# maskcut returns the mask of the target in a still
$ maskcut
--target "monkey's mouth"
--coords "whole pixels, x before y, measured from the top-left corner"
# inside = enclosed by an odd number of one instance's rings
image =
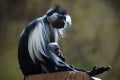
[[[65,24],[65,21],[61,20],[58,20],[52,23],[53,27],[57,29],[64,28]]]

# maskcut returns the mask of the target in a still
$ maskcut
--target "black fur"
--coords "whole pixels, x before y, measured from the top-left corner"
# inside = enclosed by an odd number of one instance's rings
[[[28,39],[30,32],[34,29],[38,22],[39,21],[34,20],[36,21],[31,22],[25,29],[21,36],[19,41],[18,52],[18,58],[20,66],[20,67],[22,71],[25,76],[27,75],[36,74],[41,72],[41,66],[37,64],[39,64],[39,62],[35,62],[37,63],[35,65],[29,55],[28,48]]]
[[[60,14],[63,15],[67,15],[68,13],[69,12],[65,9],[57,5],[55,6],[51,9],[50,10],[50,11],[45,15],[50,16],[54,13],[55,13],[55,12]]]
[[[51,52],[49,48],[46,44],[47,51],[48,49],[47,53],[49,57],[47,57],[41,54],[41,56],[43,59],[43,61],[41,61],[36,58],[35,59],[35,63],[34,63],[29,54],[28,47],[28,39],[31,31],[34,30],[34,29],[38,23],[40,23],[42,22],[38,19],[33,20],[30,24],[26,25],[28,26],[24,29],[24,31],[21,35],[19,42],[18,51],[18,58],[20,66],[21,69],[24,75],[25,76],[35,74],[47,73],[45,72],[47,71],[43,70],[42,65],[44,65],[44,66],[47,70],[48,72],[52,72],[67,71],[81,71],[85,72],[91,76],[97,75],[101,73],[110,69],[110,67],[108,67],[96,68],[90,71],[89,71],[82,69],[77,68],[68,64],[63,60],[62,61],[61,57],[53,55],[55,53],[52,53],[52,50]],[[47,16],[43,19],[45,24],[48,24],[48,22],[46,18],[47,17],[51,15],[55,12],[60,13],[59,20],[54,23],[53,25],[58,26],[55,28],[59,28],[58,29],[63,27],[64,26],[64,23],[61,21],[65,19],[66,18],[62,15],[64,15],[68,14],[66,10],[61,8],[57,6],[58,7],[54,7],[51,11],[47,13]],[[55,40],[55,38],[51,38],[51,42],[54,42]],[[62,27],[60,27],[61,25]],[[60,59],[57,59],[58,58]]]

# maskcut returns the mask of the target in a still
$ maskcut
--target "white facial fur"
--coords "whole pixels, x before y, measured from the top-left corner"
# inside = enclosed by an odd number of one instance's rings
[[[65,24],[65,28],[67,26],[71,26],[72,24],[71,17],[69,15],[65,15],[66,19]]]

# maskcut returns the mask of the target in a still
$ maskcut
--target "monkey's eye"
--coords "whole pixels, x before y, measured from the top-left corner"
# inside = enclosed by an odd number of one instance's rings
[[[49,17],[50,21],[56,21],[58,17],[58,13],[54,13]]]
[[[57,56],[59,53],[59,48],[58,47],[56,48],[52,48],[52,50]]]
[[[55,48],[55,51],[59,51],[59,48]]]
[[[59,15],[58,17],[59,19],[66,20],[66,17],[62,15]]]
[[[58,19],[62,20],[66,20],[66,17],[64,15],[56,13],[53,13],[50,17],[52,21],[54,21]]]

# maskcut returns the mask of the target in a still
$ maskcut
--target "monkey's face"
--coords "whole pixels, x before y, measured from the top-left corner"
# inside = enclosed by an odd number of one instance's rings
[[[47,19],[48,21],[52,26],[53,27],[58,29],[66,27],[71,25],[71,18],[68,14],[66,10],[57,6],[56,8],[55,6],[52,10],[48,11],[47,15]]]

